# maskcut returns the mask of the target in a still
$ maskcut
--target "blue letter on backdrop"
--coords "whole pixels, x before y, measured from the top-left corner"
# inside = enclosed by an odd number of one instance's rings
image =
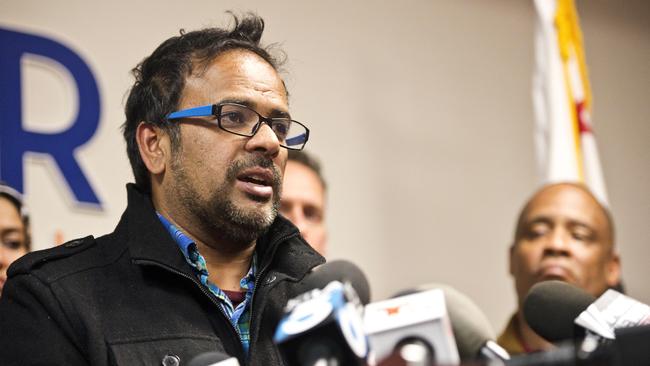
[[[23,154],[27,151],[48,154],[53,158],[78,202],[100,205],[99,200],[89,183],[74,156],[74,150],[88,141],[94,134],[98,128],[100,113],[99,93],[95,79],[86,63],[72,50],[54,40],[30,34],[22,33],[0,28],[0,178],[22,192],[23,188]],[[25,54],[34,54],[54,60],[69,70],[76,83],[79,109],[72,125],[66,130],[52,134],[31,132],[24,130],[22,124],[21,74],[21,57]]]

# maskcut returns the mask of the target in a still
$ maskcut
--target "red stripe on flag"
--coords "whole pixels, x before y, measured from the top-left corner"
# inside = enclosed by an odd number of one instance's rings
[[[592,133],[592,128],[591,128],[589,112],[585,107],[584,101],[576,103],[576,109],[578,125],[580,133]]]

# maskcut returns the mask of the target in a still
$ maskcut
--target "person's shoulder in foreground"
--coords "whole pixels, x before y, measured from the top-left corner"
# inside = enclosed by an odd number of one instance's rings
[[[287,149],[302,149],[310,134],[304,125],[290,118],[286,88],[277,70],[278,62],[259,42],[265,24],[260,17],[250,15],[234,21],[233,29],[212,28],[186,33],[166,40],[134,70],[136,81],[127,99],[124,135],[136,183],[128,185],[128,206],[114,232],[98,238],[88,237],[72,241],[59,247],[27,255],[12,266],[0,303],[0,358],[4,364],[128,365],[139,364],[181,365],[203,352],[216,351],[235,356],[242,365],[282,365],[282,360],[272,340],[275,325],[294,286],[313,267],[325,261],[300,236],[294,225],[277,215]]]

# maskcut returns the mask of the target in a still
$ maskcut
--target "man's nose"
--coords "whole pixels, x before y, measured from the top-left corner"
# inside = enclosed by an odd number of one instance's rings
[[[554,228],[548,236],[545,242],[545,252],[553,253],[557,255],[570,255],[570,237],[568,232],[560,228]]]
[[[256,151],[261,153],[270,158],[274,158],[278,155],[280,148],[280,141],[275,133],[268,124],[262,123],[257,132],[251,137],[249,139],[246,144],[246,149],[252,152]]]

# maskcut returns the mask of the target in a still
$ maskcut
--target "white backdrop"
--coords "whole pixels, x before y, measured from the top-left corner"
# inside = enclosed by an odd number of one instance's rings
[[[293,117],[307,123],[313,131],[308,149],[322,159],[329,188],[330,258],[346,258],[359,264],[369,276],[375,301],[401,289],[427,282],[446,282],[471,296],[499,329],[515,306],[513,286],[507,272],[507,252],[519,208],[536,187],[533,151],[531,85],[533,62],[533,2],[519,0],[324,1],[60,1],[0,0],[0,27],[51,37],[75,50],[90,65],[98,81],[102,109],[99,130],[75,155],[103,204],[102,211],[74,205],[56,167],[44,156],[29,155],[25,159],[25,193],[32,212],[35,247],[49,247],[58,229],[66,238],[111,232],[126,204],[124,184],[132,179],[120,131],[126,92],[133,81],[128,71],[160,43],[180,30],[228,23],[224,10],[254,10],[267,20],[266,42],[279,42],[288,55],[285,75],[290,91]],[[593,119],[618,235],[626,283],[631,295],[649,304],[650,206],[650,7],[648,1],[578,0],[594,97]],[[66,71],[28,59],[23,66],[25,128],[46,131],[63,130],[76,110],[75,87]]]

